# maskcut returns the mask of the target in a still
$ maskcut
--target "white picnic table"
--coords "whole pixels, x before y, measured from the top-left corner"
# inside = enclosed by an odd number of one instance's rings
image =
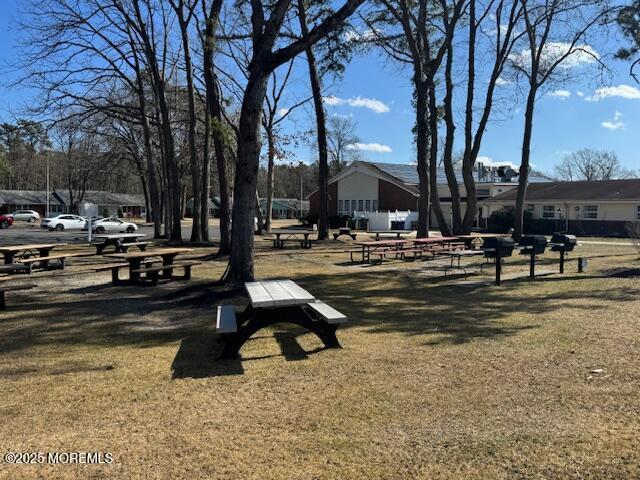
[[[277,323],[292,323],[303,327],[316,334],[323,342],[326,348],[341,348],[335,333],[338,325],[347,321],[347,317],[332,307],[317,299],[309,292],[290,279],[249,282],[245,282],[245,289],[250,303],[243,311],[237,312],[235,305],[222,305],[218,307],[216,327],[217,333],[223,334],[224,346],[222,358],[233,358],[237,356],[240,349],[249,338],[259,330]]]

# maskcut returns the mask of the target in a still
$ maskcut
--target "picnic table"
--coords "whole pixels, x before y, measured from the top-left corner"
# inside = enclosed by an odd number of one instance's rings
[[[368,231],[367,233],[376,235],[374,237],[375,240],[381,240],[385,237],[395,237],[396,239],[400,239],[404,236],[409,235],[413,231],[405,230],[379,230],[377,231]]]
[[[114,246],[116,253],[127,253],[129,246],[136,246],[143,252],[149,242],[139,242],[138,240],[145,237],[145,234],[127,233],[118,233],[116,234],[103,234],[93,235],[93,239],[100,240],[102,241],[91,244],[96,247],[96,254],[101,254],[108,246]]]
[[[192,252],[192,248],[165,248],[153,250],[148,250],[136,252],[120,253],[116,253],[105,255],[105,257],[112,257],[124,259],[128,264],[129,272],[129,283],[140,283],[141,278],[141,274],[148,270],[157,272],[162,270],[162,278],[172,278],[172,273],[175,258],[180,254]],[[151,267],[143,269],[141,265],[151,258],[162,258],[162,267]],[[115,284],[119,281],[116,270],[113,278]],[[117,265],[112,268],[117,268]]]
[[[333,236],[334,240],[337,240],[340,236],[345,235],[349,236],[350,237],[354,240],[356,240],[356,233],[353,233],[349,227],[340,227],[337,233],[334,233]]]
[[[459,237],[426,237],[422,238],[417,238],[413,240],[413,251],[414,255],[421,255],[425,252],[432,253],[434,258],[435,258],[436,253],[447,253],[457,248],[457,244],[462,244]]]
[[[48,257],[50,253],[55,247],[67,245],[64,243],[56,243],[52,244],[30,244],[18,245],[0,246],[0,252],[4,257],[4,264],[6,265],[13,264],[16,257],[21,258],[29,258],[34,256],[43,257]]]
[[[347,321],[347,317],[323,302],[317,299],[310,293],[291,280],[271,280],[265,281],[244,283],[249,302],[244,310],[237,312],[235,305],[220,305],[217,310],[216,332],[221,334],[224,344],[222,358],[235,358],[246,341],[254,334],[261,329],[277,323],[290,323],[298,325],[316,334],[327,348],[341,348],[336,335],[338,325]]]
[[[354,262],[353,253],[360,253],[362,257],[361,263],[366,263],[370,262],[372,253],[374,255],[380,256],[381,262],[383,258],[385,258],[387,253],[394,254],[396,259],[402,255],[402,247],[408,243],[408,241],[403,239],[398,240],[388,240],[366,241],[360,241],[353,243],[361,248],[357,250],[350,251],[351,261]]]
[[[284,248],[285,241],[299,241],[301,248],[311,248],[311,242],[309,239],[310,235],[317,233],[317,230],[305,229],[280,229],[276,230],[271,230],[270,233],[276,237],[273,241],[273,248]]]

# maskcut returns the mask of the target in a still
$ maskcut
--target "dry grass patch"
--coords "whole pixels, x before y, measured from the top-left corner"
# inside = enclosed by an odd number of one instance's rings
[[[344,264],[347,256],[331,242],[308,251],[295,250],[273,251],[264,242],[255,262],[259,278],[290,277],[353,319],[337,332],[344,349],[323,351],[321,341],[297,328],[278,327],[262,331],[246,344],[239,361],[217,361],[219,346],[213,330],[216,303],[233,301],[240,294],[211,285],[224,271],[224,263],[214,261],[194,270],[195,281],[152,288],[110,287],[107,275],[67,277],[66,283],[11,297],[9,310],[0,314],[1,448],[5,451],[98,451],[114,453],[112,465],[1,465],[1,478],[188,478],[241,479],[540,478],[640,478],[640,422],[640,373],[640,278],[603,278],[604,271],[634,265],[636,254],[627,247],[585,245],[578,254],[591,257],[588,272],[579,276],[572,262],[564,275],[507,282],[504,287],[466,288],[420,275],[432,262],[391,262],[376,268]],[[527,271],[527,259],[512,258],[506,272]],[[491,279],[491,269],[476,277]],[[545,262],[557,262],[557,256],[547,255]]]

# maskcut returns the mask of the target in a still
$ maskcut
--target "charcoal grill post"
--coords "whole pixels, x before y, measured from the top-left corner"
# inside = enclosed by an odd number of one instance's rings
[[[496,265],[495,280],[495,285],[500,287],[501,283],[501,274],[502,262],[501,249],[497,247],[496,252],[495,261]]]
[[[536,256],[534,251],[532,248],[532,251],[530,255],[530,275],[529,273],[530,278],[535,278],[535,270]]]
[[[565,250],[563,249],[559,251],[560,255],[560,266],[559,273],[562,274],[564,273],[565,253]]]

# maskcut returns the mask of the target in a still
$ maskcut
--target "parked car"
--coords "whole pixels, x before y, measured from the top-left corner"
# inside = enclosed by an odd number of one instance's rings
[[[92,224],[92,232],[99,234],[108,233],[134,233],[138,228],[136,224],[114,217],[98,220]]]
[[[27,221],[33,223],[40,219],[40,216],[38,212],[31,210],[18,210],[12,214],[14,221]]]
[[[11,215],[5,214],[0,214],[0,229],[5,229],[10,227],[13,223],[13,218]]]
[[[106,217],[100,216],[92,216],[90,217],[83,217],[85,220],[85,224],[82,229],[84,231],[88,231],[88,227],[89,221],[91,222],[92,226],[97,222],[104,219]]]
[[[55,230],[57,231],[72,230],[81,230],[85,226],[86,220],[78,215],[68,214],[64,214],[54,217],[42,219],[41,227],[51,231]]]

